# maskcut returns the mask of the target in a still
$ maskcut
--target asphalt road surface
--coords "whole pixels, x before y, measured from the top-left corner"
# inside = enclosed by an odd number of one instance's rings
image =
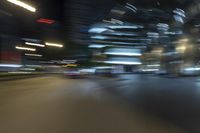
[[[143,110],[145,113],[156,116],[165,121],[167,121],[183,129],[189,133],[200,133],[200,125],[199,127],[200,121],[200,77],[161,77],[153,75],[122,75],[118,79],[111,81],[106,80],[102,80],[102,85],[106,84],[110,84],[109,91],[121,97],[121,99],[128,102],[129,106],[133,106],[135,108]]]
[[[198,78],[192,79],[172,79],[149,76],[131,75],[125,75],[118,78],[102,78],[80,79],[69,79],[61,77],[44,77],[12,81],[0,82],[0,133],[125,133],[199,133],[200,114],[199,110],[200,104],[199,102],[200,94]]]

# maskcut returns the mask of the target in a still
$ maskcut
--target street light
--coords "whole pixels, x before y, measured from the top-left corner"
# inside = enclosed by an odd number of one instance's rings
[[[45,43],[47,46],[58,47],[62,48],[63,46],[64,45],[60,44],[45,42],[47,43]]]
[[[25,3],[18,0],[6,0],[9,2],[21,7],[26,9],[32,12],[36,12],[36,8],[33,7]]]
[[[36,51],[36,49],[35,48],[31,48],[25,47],[16,46],[15,48],[19,50],[32,51]]]

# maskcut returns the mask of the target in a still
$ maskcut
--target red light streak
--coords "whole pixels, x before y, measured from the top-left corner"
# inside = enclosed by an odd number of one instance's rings
[[[36,21],[39,23],[51,24],[55,23],[55,20],[46,19],[42,18],[41,18]]]

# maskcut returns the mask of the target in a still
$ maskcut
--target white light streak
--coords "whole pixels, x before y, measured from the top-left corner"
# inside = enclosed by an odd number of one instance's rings
[[[38,57],[42,57],[42,55],[38,54],[31,54],[25,53],[26,56],[31,56]]]
[[[143,26],[127,26],[123,25],[125,26],[107,26],[108,28],[115,29],[134,29],[143,28]]]
[[[109,29],[103,28],[99,28],[95,27],[97,28],[91,28],[89,31],[89,33],[101,33],[108,30]]]
[[[95,35],[97,36],[92,36],[89,38],[100,40],[107,40],[111,39],[118,40],[127,40],[138,41],[136,40],[141,41],[151,41],[151,39],[141,38],[129,38],[115,37],[111,37],[99,35]]]
[[[87,46],[90,48],[103,48],[109,46],[113,46],[111,45],[98,45],[95,44]]]
[[[159,71],[159,69],[144,69],[141,71],[146,72],[150,72]]]
[[[135,13],[136,13],[136,10],[135,10],[128,6],[124,6],[129,9]]]
[[[0,67],[8,67],[17,68],[22,67],[22,65],[16,64],[0,64]]]
[[[48,46],[58,47],[62,48],[64,46],[61,44],[59,44],[46,42],[45,44]]]
[[[151,65],[146,65],[149,67],[160,67],[160,64],[153,64]]]
[[[31,51],[36,51],[36,49],[35,48],[31,48],[25,47],[16,46],[15,48],[20,50]]]
[[[183,70],[188,71],[199,71],[200,69],[200,68],[196,68],[190,67],[192,68],[186,68]]]
[[[104,61],[104,63],[112,64],[116,64],[127,65],[141,65],[143,63],[139,62],[135,62],[123,61]]]
[[[116,67],[106,66],[101,66],[97,67],[94,67],[94,69],[114,69]]]
[[[46,46],[41,44],[35,43],[25,42],[26,45],[35,46],[41,47],[45,47]]]
[[[143,54],[139,53],[135,53],[123,52],[105,52],[104,54],[110,55],[114,55],[125,56],[141,56]]]
[[[32,12],[36,12],[36,8],[33,7],[25,3],[18,0],[6,0],[9,2],[21,7],[26,9]]]
[[[135,10],[137,10],[137,8],[133,5],[129,3],[126,3],[127,5],[131,7]]]

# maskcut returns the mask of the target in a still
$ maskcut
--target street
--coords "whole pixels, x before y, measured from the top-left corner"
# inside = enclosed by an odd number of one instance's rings
[[[200,133],[200,35],[200,0],[0,0],[0,133]]]
[[[200,81],[196,78],[166,78],[147,75],[123,75],[118,78],[106,78],[68,79],[63,77],[53,76],[35,78],[1,82],[0,93],[0,133],[67,133],[65,132],[73,133],[103,133],[119,133],[124,132],[131,133],[135,132],[140,133],[196,133],[200,132],[200,128],[198,126],[200,119],[200,103],[199,90]]]
[[[174,124],[184,129],[190,133],[199,133],[200,131],[199,125],[200,121],[200,89],[200,77],[161,77],[153,75],[122,75],[119,79],[114,82],[109,88],[110,92],[114,93],[119,96],[124,100],[128,102],[130,106],[133,106],[141,109],[147,113]],[[101,85],[105,84],[104,80]]]

